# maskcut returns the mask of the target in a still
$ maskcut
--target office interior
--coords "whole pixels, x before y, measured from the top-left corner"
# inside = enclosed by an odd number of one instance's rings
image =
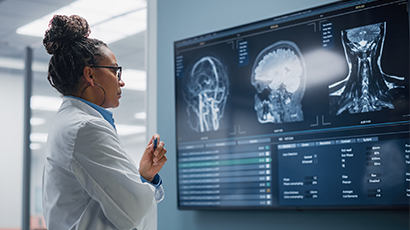
[[[289,1],[269,0],[210,0],[206,1],[192,0],[140,0],[141,4],[133,11],[146,11],[145,26],[135,33],[126,35],[118,40],[107,43],[124,69],[123,76],[126,86],[123,91],[120,107],[113,110],[121,140],[129,154],[137,161],[145,146],[146,141],[153,133],[159,133],[168,150],[168,161],[160,173],[166,194],[164,200],[158,204],[158,229],[186,230],[259,229],[303,230],[346,229],[391,229],[404,230],[409,229],[410,223],[409,210],[252,210],[247,209],[233,210],[181,210],[177,208],[175,116],[174,65],[173,45],[175,41],[256,21],[337,1],[331,0],[293,0]],[[75,2],[74,0],[0,0],[0,86],[3,109],[0,115],[3,125],[0,139],[2,148],[0,166],[0,177],[2,182],[0,200],[0,230],[22,229],[27,222],[23,215],[25,211],[30,213],[30,229],[46,229],[42,215],[41,192],[41,183],[44,145],[47,137],[47,130],[62,97],[49,84],[46,78],[49,57],[42,45],[42,37],[18,34],[16,29]],[[31,148],[30,189],[23,191],[24,122],[25,74],[24,65],[29,51],[32,51],[32,81],[30,150]],[[108,14],[111,3],[121,8],[122,1],[95,1],[88,9],[101,14]],[[29,211],[23,204],[24,193],[30,195]],[[119,28],[114,33],[129,29],[135,25],[131,23]]]

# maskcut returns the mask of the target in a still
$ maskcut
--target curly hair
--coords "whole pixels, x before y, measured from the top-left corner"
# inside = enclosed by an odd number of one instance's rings
[[[47,52],[52,56],[50,59],[47,78],[51,85],[64,95],[71,95],[78,91],[80,80],[83,75],[83,70],[86,66],[97,65],[102,56],[99,48],[108,46],[99,39],[87,38],[91,32],[88,22],[83,18],[77,15],[65,16],[67,15],[54,15],[49,24],[48,28],[45,33],[43,44]]]

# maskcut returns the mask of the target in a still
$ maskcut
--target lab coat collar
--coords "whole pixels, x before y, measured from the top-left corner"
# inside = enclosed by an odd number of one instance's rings
[[[114,122],[113,113],[110,111],[106,109],[88,101],[81,98],[79,98],[74,96],[66,95],[68,96],[63,96],[67,98],[71,98],[79,100],[85,103],[93,108],[99,112],[103,117],[106,120],[116,129]]]

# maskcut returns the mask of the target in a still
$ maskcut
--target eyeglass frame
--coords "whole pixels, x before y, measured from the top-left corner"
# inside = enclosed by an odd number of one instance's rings
[[[88,67],[103,68],[116,69],[116,73],[117,75],[118,81],[121,81],[122,70],[122,66],[90,66]]]

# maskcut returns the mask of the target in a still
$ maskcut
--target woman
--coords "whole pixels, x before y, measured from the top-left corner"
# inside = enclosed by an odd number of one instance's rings
[[[43,212],[49,230],[80,229],[88,230],[129,229],[156,229],[156,204],[163,199],[164,193],[158,173],[166,162],[164,143],[159,141],[154,150],[154,138],[158,139],[160,135],[154,135],[149,142],[140,161],[138,170],[130,156],[126,154],[119,140],[111,112],[105,109],[118,107],[121,94],[121,88],[125,85],[121,78],[122,67],[118,66],[115,56],[101,40],[88,38],[90,31],[87,21],[79,16],[70,16],[54,15],[45,34],[43,43],[48,53],[52,55],[49,65],[48,76],[49,83],[64,96],[62,104],[55,117],[49,132],[46,150],[46,159],[43,177]]]

